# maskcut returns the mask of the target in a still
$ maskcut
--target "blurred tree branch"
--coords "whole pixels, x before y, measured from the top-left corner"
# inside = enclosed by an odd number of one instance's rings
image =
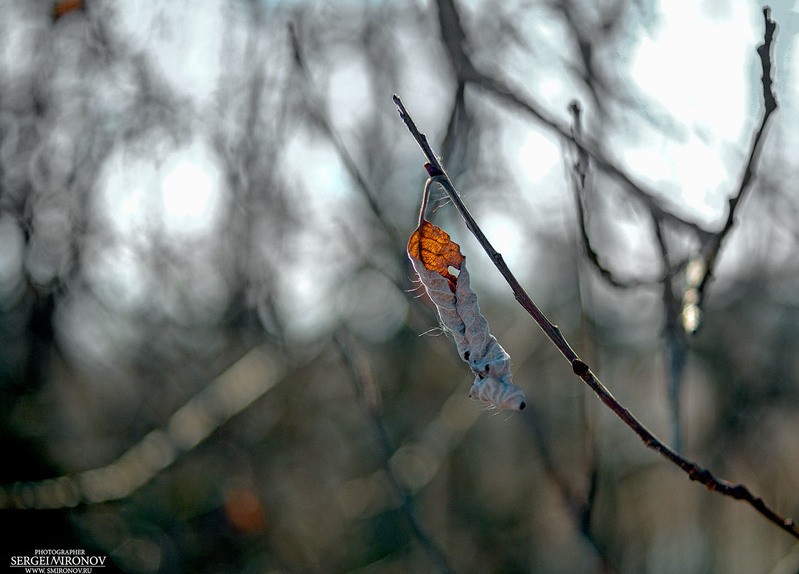
[[[747,163],[744,169],[736,192],[728,201],[728,214],[722,229],[709,237],[703,251],[700,279],[693,281],[696,288],[696,308],[700,310],[705,298],[705,292],[708,284],[712,278],[717,259],[725,240],[736,223],[736,214],[740,204],[752,187],[763,146],[763,139],[769,119],[778,106],[772,79],[772,55],[774,47],[774,36],[778,26],[771,16],[771,10],[767,5],[763,8],[764,26],[764,42],[757,49],[762,71],[761,81],[764,111],[761,121],[753,137]]]
[[[680,312],[680,302],[674,291],[672,281],[678,270],[684,266],[676,267],[672,265],[668,246],[663,229],[664,223],[654,213],[651,214],[655,237],[661,257],[663,272],[659,282],[661,286],[665,321],[663,331],[669,359],[668,366],[669,405],[672,418],[672,433],[674,449],[679,452],[682,450],[682,441],[680,407],[680,391],[684,370],[687,348],[685,333],[677,322]],[[578,149],[576,153],[577,157],[571,165],[570,175],[578,216],[578,226],[584,252],[588,260],[606,282],[614,287],[627,289],[656,283],[640,279],[620,280],[599,260],[599,256],[593,246],[589,235],[586,211],[584,204],[587,200],[589,176],[589,156]],[[574,138],[582,138],[581,107],[575,100],[569,107],[572,117],[572,133]]]
[[[770,116],[778,108],[772,80],[772,65],[771,60],[776,24],[771,18],[770,8],[766,6],[763,10],[764,22],[764,42],[757,49],[762,71],[762,94],[765,111],[753,138],[747,164],[744,168],[737,192],[729,199],[729,208],[725,223],[721,230],[707,236],[702,248],[703,253],[694,257],[686,271],[686,288],[681,294],[676,293],[672,281],[676,270],[672,264],[663,227],[666,223],[663,214],[649,206],[664,272],[661,280],[665,324],[663,329],[669,360],[668,374],[669,384],[669,398],[675,450],[682,451],[680,404],[681,389],[688,343],[685,336],[686,331],[694,334],[700,325],[701,310],[706,288],[711,278],[718,255],[725,240],[735,223],[736,210],[752,185],[763,144],[763,138]],[[575,194],[582,242],[587,258],[609,284],[615,287],[623,288],[640,285],[640,282],[621,282],[601,263],[588,235],[583,203],[585,199],[589,154],[575,142],[583,139],[579,104],[574,103],[569,107],[573,117],[572,138],[577,149],[577,158],[572,167],[572,183]],[[567,17],[571,13],[564,8]],[[573,24],[573,19],[569,17],[569,22]]]
[[[322,111],[322,106],[315,94],[312,81],[307,68],[306,61],[295,27],[289,24],[289,34],[294,57],[294,64],[300,74],[304,89],[306,106],[312,117],[321,128],[323,133],[333,146],[366,202],[370,210],[379,223],[387,237],[393,245],[400,245],[404,242],[400,238],[400,234],[386,216],[378,200],[378,193],[368,181],[366,176],[345,145],[341,138],[334,129],[330,121],[330,116]]]
[[[467,50],[468,39],[462,26],[454,0],[437,0],[439,19],[445,46],[453,68],[459,80],[476,85],[494,96],[511,104],[531,116],[566,141],[572,141],[579,151],[589,156],[598,168],[620,183],[630,193],[639,200],[657,217],[693,231],[702,242],[706,241],[712,234],[697,223],[679,216],[664,206],[656,194],[635,181],[602,152],[600,146],[586,138],[575,138],[569,129],[545,112],[542,107],[528,96],[521,96],[522,91],[511,85],[509,81],[493,76],[478,68],[472,61]],[[451,37],[460,38],[457,42],[445,40]]]
[[[415,537],[435,564],[437,571],[444,573],[451,572],[446,557],[423,527],[416,511],[412,495],[402,486],[391,465],[391,459],[394,452],[380,413],[380,394],[369,367],[364,357],[355,348],[349,332],[342,328],[335,333],[335,341],[342,358],[350,371],[352,381],[369,417],[373,432],[381,451],[381,463],[394,493],[400,501],[401,508]]]
[[[569,176],[577,210],[579,234],[585,255],[590,263],[607,283],[619,289],[630,289],[646,285],[653,285],[658,281],[654,279],[631,278],[625,279],[620,278],[600,260],[600,256],[593,244],[588,228],[588,220],[587,205],[591,176],[589,169],[590,156],[581,149],[576,146],[576,157],[570,165]],[[574,101],[569,105],[569,110],[572,115],[572,141],[582,139],[581,108],[578,101]]]
[[[592,521],[599,482],[599,466],[596,454],[596,444],[592,441],[588,447],[590,457],[587,470],[588,485],[583,493],[574,485],[565,472],[558,467],[541,424],[542,416],[536,412],[535,404],[528,404],[529,411],[525,419],[531,427],[539,457],[545,472],[556,488],[577,530],[593,549],[601,565],[601,571],[607,573],[616,572],[617,569],[605,547],[592,530]]]

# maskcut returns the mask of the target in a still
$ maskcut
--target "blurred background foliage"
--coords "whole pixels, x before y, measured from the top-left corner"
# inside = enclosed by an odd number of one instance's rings
[[[763,40],[758,4],[708,0],[674,13],[653,1],[374,1],[62,2],[0,2],[0,434],[4,557],[50,547],[83,548],[106,555],[124,572],[423,572],[450,569],[457,572],[799,572],[795,541],[741,503],[707,492],[650,451],[594,398],[514,301],[509,290],[440,194],[431,217],[461,244],[492,331],[513,357],[515,380],[527,393],[529,409],[511,416],[486,412],[466,397],[471,378],[413,280],[404,250],[415,221],[423,178],[422,157],[397,116],[390,95],[399,93],[439,153],[477,219],[529,292],[621,402],[664,440],[675,435],[668,388],[674,318],[664,295],[667,284],[678,303],[686,284],[685,265],[723,224],[762,111],[756,45]],[[797,17],[782,1],[774,9],[780,109],[769,127],[754,187],[738,211],[704,300],[702,329],[684,339],[680,421],[682,452],[726,479],[743,482],[785,515],[799,517],[799,318],[797,236],[795,75],[791,65]],[[569,133],[571,101],[580,102],[582,129],[602,153],[676,218],[659,221],[660,246],[647,202],[589,161],[581,225],[573,188],[574,149],[551,128],[500,95],[504,85]],[[584,230],[602,262],[627,288],[612,287],[585,256]],[[681,49],[644,59],[672,34]]]

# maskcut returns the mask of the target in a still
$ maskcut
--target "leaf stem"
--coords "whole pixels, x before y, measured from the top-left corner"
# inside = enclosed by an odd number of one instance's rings
[[[429,177],[424,186],[421,205],[420,210],[417,229],[421,229],[424,221],[427,208],[429,202],[430,192],[430,188],[433,180]],[[421,233],[420,235],[420,242],[421,240]]]

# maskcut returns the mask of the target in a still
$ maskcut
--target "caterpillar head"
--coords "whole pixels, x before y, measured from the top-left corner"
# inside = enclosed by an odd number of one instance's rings
[[[520,411],[524,409],[526,405],[524,392],[517,386],[501,378],[499,379],[488,377],[483,379],[477,378],[471,387],[469,397],[474,400],[480,401],[492,407],[502,410],[511,410]]]

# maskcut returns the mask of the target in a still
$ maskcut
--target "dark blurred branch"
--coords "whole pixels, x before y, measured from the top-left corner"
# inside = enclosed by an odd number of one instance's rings
[[[305,94],[308,109],[312,116],[335,149],[365,200],[369,208],[391,242],[392,246],[404,244],[397,229],[390,222],[379,203],[377,191],[370,185],[358,164],[354,159],[333,127],[327,114],[324,113],[322,105],[315,96],[312,80],[307,69],[306,62],[296,30],[293,25],[289,25],[289,33],[296,67],[300,74],[306,89]]]
[[[778,106],[771,77],[772,73],[772,64],[771,60],[777,23],[771,18],[771,10],[767,5],[763,10],[765,28],[764,33],[764,42],[757,49],[761,64],[762,73],[761,80],[764,105],[764,113],[760,124],[753,138],[748,160],[739,183],[737,191],[729,200],[729,208],[727,218],[723,227],[720,231],[710,237],[704,248],[704,266],[703,273],[696,289],[698,297],[696,305],[700,310],[704,297],[706,288],[713,275],[714,268],[723,243],[735,224],[736,210],[750,189],[755,176],[756,167],[759,162],[763,144],[763,138],[769,119]]]
[[[400,483],[390,463],[394,451],[392,447],[380,413],[379,391],[374,381],[369,365],[354,347],[349,334],[344,328],[335,333],[335,342],[344,361],[351,373],[352,380],[357,392],[362,399],[376,439],[381,451],[381,464],[396,495],[401,502],[401,507],[415,537],[436,565],[437,571],[446,573],[452,572],[443,553],[432,539],[425,531],[416,512],[413,497]]]
[[[580,78],[590,93],[592,102],[599,114],[605,114],[605,108],[603,100],[599,94],[598,88],[605,90],[605,84],[595,65],[593,56],[594,52],[594,41],[584,30],[580,23],[584,19],[575,13],[577,9],[571,0],[552,3],[552,8],[560,12],[563,16],[564,23],[570,32],[565,36],[573,40],[579,60],[577,67]]]
[[[579,151],[590,157],[596,167],[620,183],[630,193],[639,200],[658,218],[689,229],[694,232],[701,242],[707,241],[711,234],[697,223],[680,217],[663,206],[655,193],[644,189],[642,185],[633,181],[630,177],[601,151],[599,146],[585,138],[574,138],[567,127],[563,126],[534,101],[521,95],[522,91],[512,85],[507,81],[478,69],[472,62],[468,53],[468,39],[462,27],[454,0],[438,0],[439,18],[445,46],[459,82],[471,83],[520,109],[554,132],[565,141],[572,141]],[[456,37],[459,41],[449,41],[449,37]]]
[[[175,411],[163,427],[152,430],[107,466],[44,480],[20,482],[0,486],[0,509],[48,509],[71,508],[79,504],[101,503],[127,498],[152,480],[182,456],[186,454],[282,381],[284,363],[265,347],[255,347],[246,353]]]
[[[669,406],[672,419],[672,428],[674,449],[680,453],[682,446],[680,396],[687,348],[684,331],[678,323],[680,312],[680,304],[674,292],[672,282],[676,269],[672,266],[662,224],[654,215],[652,215],[655,234],[661,257],[663,270],[662,278],[657,281],[661,284],[665,321],[663,332],[669,357],[668,366]],[[631,288],[655,283],[655,281],[634,280],[630,281],[621,281],[599,261],[599,257],[592,245],[588,231],[584,203],[587,199],[589,180],[589,156],[577,149],[577,158],[571,166],[571,181],[577,208],[580,234],[585,252],[589,261],[609,284],[618,288]],[[573,101],[568,108],[572,116],[572,133],[575,138],[582,138],[581,108],[578,101]]]
[[[549,321],[525,291],[499,254],[490,243],[466,207],[424,134],[420,132],[399,97],[394,94],[393,99],[404,122],[422,150],[427,160],[425,167],[431,179],[442,186],[461,215],[467,227],[474,235],[511,288],[516,299],[535,321],[570,364],[573,370],[616,415],[637,434],[644,444],[683,470],[691,480],[699,481],[709,489],[748,503],[766,518],[799,540],[799,529],[792,519],[783,517],[773,510],[743,484],[734,484],[714,476],[710,471],[683,457],[659,439],[619,402],[577,355],[562,335],[559,328]]]
[[[475,142],[470,141],[478,134],[470,134],[469,130],[472,120],[466,106],[465,97],[465,83],[459,81],[455,94],[452,110],[443,141],[441,146],[443,157],[447,158],[451,171],[454,165],[455,173],[463,169],[465,156],[467,155],[467,146],[474,146]],[[461,153],[455,154],[456,149]]]
[[[687,351],[687,343],[684,330],[678,322],[680,311],[680,303],[674,292],[672,281],[672,275],[667,271],[670,267],[670,259],[668,246],[663,231],[663,223],[653,216],[653,222],[655,234],[665,272],[662,282],[662,299],[665,318],[663,332],[668,354],[668,370],[669,406],[672,419],[672,432],[674,448],[678,452],[682,450],[681,414],[681,403],[680,398]]]
[[[598,485],[599,469],[595,457],[591,457],[591,463],[588,473],[588,487],[585,493],[579,492],[569,479],[567,475],[558,468],[542,427],[543,417],[536,414],[534,405],[528,405],[527,409],[533,409],[525,419],[530,426],[534,435],[540,461],[545,472],[560,495],[578,531],[594,550],[605,573],[617,571],[604,547],[594,534],[591,527],[595,499]],[[592,455],[595,446],[592,442]]]
[[[570,177],[577,210],[580,237],[586,257],[590,263],[597,271],[603,279],[616,288],[625,289],[654,284],[652,280],[635,279],[623,280],[618,277],[600,261],[600,257],[593,245],[588,230],[588,224],[585,203],[587,199],[589,180],[589,155],[577,147],[576,152],[577,158],[570,167]],[[581,109],[579,103],[575,101],[568,107],[573,117],[572,126],[572,142],[582,138],[581,117]]]
[[[672,283],[674,273],[663,231],[663,217],[655,210],[651,210],[657,242],[660,250],[664,273],[661,281],[665,319],[664,332],[668,353],[669,401],[672,418],[673,437],[675,450],[681,451],[680,396],[687,350],[686,331],[693,332],[698,328],[703,292],[712,274],[713,267],[722,244],[734,224],[735,211],[746,191],[750,189],[755,165],[759,157],[762,139],[767,120],[777,106],[771,79],[771,54],[776,24],[771,20],[769,8],[763,10],[765,21],[764,43],[757,50],[761,61],[763,94],[765,113],[759,128],[755,135],[750,156],[736,195],[730,199],[730,208],[725,226],[719,233],[710,235],[705,246],[705,258],[696,257],[692,264],[682,302],[677,298]],[[601,263],[588,235],[584,205],[587,179],[588,154],[577,146],[577,159],[572,166],[572,185],[576,199],[581,237],[586,254],[591,263],[608,283],[616,287],[631,287],[642,283],[621,282]],[[582,139],[579,104],[575,102],[569,107],[573,117],[572,132],[574,143]],[[564,8],[567,20],[573,24],[568,11]],[[678,321],[682,315],[682,325]]]
[[[508,86],[495,79],[482,75],[479,79],[480,86],[515,105],[534,117],[557,133],[562,138],[573,141],[575,146],[583,153],[588,154],[598,168],[621,183],[628,192],[638,199],[651,211],[664,219],[690,229],[703,239],[709,233],[698,224],[683,218],[673,213],[661,205],[654,192],[644,190],[642,186],[631,179],[622,169],[618,167],[601,152],[598,147],[590,143],[587,138],[580,139],[571,138],[567,130],[540,110],[533,104],[526,101]]]

